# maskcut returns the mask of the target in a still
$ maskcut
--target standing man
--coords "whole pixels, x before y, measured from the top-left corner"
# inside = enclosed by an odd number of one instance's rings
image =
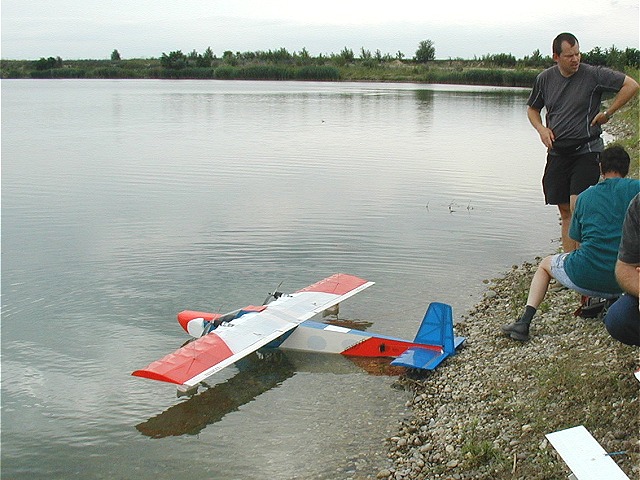
[[[611,116],[634,96],[639,88],[638,83],[630,77],[607,68],[581,64],[579,46],[576,37],[569,33],[562,33],[553,40],[553,59],[557,65],[539,73],[528,101],[528,119],[539,134],[541,141],[547,148],[547,161],[542,181],[546,204],[557,205],[560,213],[562,246],[565,253],[572,251],[578,246],[568,235],[571,218],[577,196],[588,187],[597,183],[599,178],[599,154],[603,151],[604,143],[600,136],[602,132],[601,125],[607,123]],[[601,98],[604,91],[617,92],[608,109],[600,113]],[[546,120],[543,124],[541,111],[546,108]]]

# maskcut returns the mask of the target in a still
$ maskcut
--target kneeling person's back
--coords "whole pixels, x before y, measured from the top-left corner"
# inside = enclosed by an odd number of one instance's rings
[[[566,272],[575,283],[585,289],[609,293],[620,293],[621,290],[616,280],[614,271],[622,232],[622,226],[628,205],[640,191],[640,180],[627,178],[630,160],[628,155],[622,147],[614,146],[606,149],[601,156],[602,181],[586,190],[578,197],[569,233],[572,238],[580,243],[580,247],[567,256],[565,263]]]

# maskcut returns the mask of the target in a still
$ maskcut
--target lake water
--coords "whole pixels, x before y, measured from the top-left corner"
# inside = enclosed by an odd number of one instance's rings
[[[349,478],[375,472],[386,463],[383,439],[395,432],[408,394],[391,388],[396,377],[370,375],[343,358],[269,353],[254,355],[209,379],[211,387],[191,399],[176,398],[174,386],[132,377],[129,373],[178,348],[187,339],[174,317],[182,309],[224,312],[261,301],[282,281],[282,291],[294,291],[339,271],[376,281],[376,285],[342,304],[340,317],[369,327],[372,331],[412,339],[429,301],[450,302],[457,317],[463,314],[483,295],[483,280],[495,277],[512,265],[556,250],[559,231],[556,209],[544,205],[540,183],[545,151],[526,118],[526,90],[409,84],[188,81],[46,81],[2,80],[2,477],[11,479],[126,478],[154,479]]]

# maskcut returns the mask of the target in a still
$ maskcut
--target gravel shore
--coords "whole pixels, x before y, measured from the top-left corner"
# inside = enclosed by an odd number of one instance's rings
[[[500,334],[500,325],[514,321],[523,307],[531,278],[540,259],[535,262],[515,266],[501,278],[487,281],[487,291],[479,304],[456,324],[456,334],[467,337],[466,343],[456,356],[446,360],[436,371],[399,377],[397,386],[409,390],[413,398],[407,403],[412,415],[401,422],[397,435],[387,439],[388,463],[377,472],[377,479],[528,479],[565,479],[570,472],[544,437],[547,433],[583,424],[608,452],[626,452],[613,457],[631,479],[640,478],[639,405],[640,385],[632,373],[639,366],[638,349],[624,345],[610,338],[600,319],[583,319],[574,315],[581,297],[570,290],[552,287],[534,319],[531,340],[523,344]]]

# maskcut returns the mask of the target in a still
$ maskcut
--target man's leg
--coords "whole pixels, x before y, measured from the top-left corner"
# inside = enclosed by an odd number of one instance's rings
[[[572,157],[566,158],[548,154],[542,181],[545,203],[557,206],[560,214],[561,226],[561,241],[564,252],[567,253],[576,249],[575,243],[570,239],[569,234],[572,210],[571,205],[571,181],[573,161]],[[572,203],[575,205],[575,198]]]
[[[514,323],[501,326],[502,332],[514,339],[520,341],[527,341],[529,338],[529,328],[534,315],[545,296],[548,288],[549,283],[553,276],[551,272],[551,264],[552,256],[546,256],[540,263],[535,273],[531,283],[526,305],[522,316]]]
[[[569,237],[569,230],[571,222],[572,212],[572,203],[574,207],[577,196],[572,196],[571,198],[572,202],[567,204],[559,204],[558,207],[561,219],[561,240],[564,253],[569,253],[577,248],[577,243]]]
[[[605,325],[610,335],[617,340],[628,345],[640,346],[640,315],[638,298],[628,294],[621,296],[618,300],[611,305],[604,319]]]
[[[600,176],[599,153],[594,152],[581,155],[571,163],[568,212],[566,209],[566,205],[560,211],[562,222],[562,239],[564,252],[567,253],[579,248],[579,244],[570,238],[568,234],[570,229],[571,217],[574,211],[578,195],[590,186],[598,183]]]
[[[552,256],[546,256],[540,263],[535,273],[531,283],[527,300],[527,305],[531,306],[537,309],[542,302],[547,292],[550,281],[554,278],[551,272],[551,264]]]

